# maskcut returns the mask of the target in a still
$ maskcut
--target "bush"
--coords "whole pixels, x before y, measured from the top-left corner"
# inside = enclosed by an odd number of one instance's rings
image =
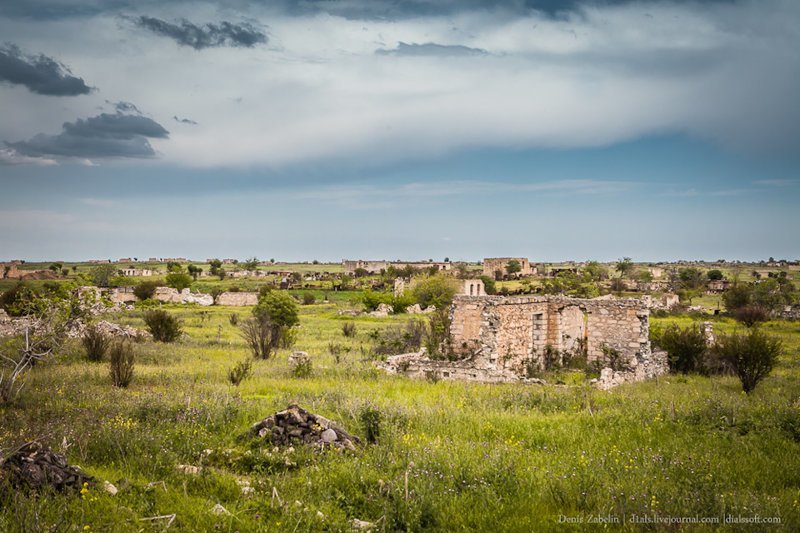
[[[20,282],[15,285],[0,295],[0,308],[4,308],[10,316],[20,316],[25,314],[26,305],[31,299],[35,292],[25,282]]]
[[[260,359],[269,359],[276,345],[273,337],[276,330],[267,316],[249,318],[239,325],[240,334],[250,349],[253,356]]]
[[[736,320],[748,327],[752,327],[758,323],[766,321],[768,318],[768,313],[762,306],[748,304],[738,308],[733,311],[733,315]]]
[[[357,325],[353,322],[345,322],[342,326],[342,332],[345,337],[352,338],[356,336],[357,330]]]
[[[449,336],[450,325],[449,312],[449,308],[437,308],[434,312],[430,314],[423,341],[431,358],[437,359],[449,356],[451,351],[445,346]]]
[[[248,359],[244,359],[228,371],[228,381],[235,386],[237,386],[244,380],[248,378],[252,375],[252,362]]]
[[[153,298],[159,285],[157,282],[151,281],[143,281],[133,288],[133,292],[137,299],[141,301],[147,300]]]
[[[403,326],[399,325],[389,327],[380,331],[376,331],[376,338],[377,344],[374,350],[376,354],[383,355],[390,355],[414,352],[418,351],[427,332],[427,328],[424,322],[415,319],[408,322]]]
[[[442,308],[449,307],[459,288],[458,280],[451,277],[440,275],[436,275],[424,279],[417,283],[412,289],[412,294],[417,302],[422,308],[426,308],[432,305],[438,309]]]
[[[118,340],[111,345],[110,358],[110,373],[113,385],[122,388],[126,388],[133,379],[135,359],[133,348],[129,342],[122,340]]]
[[[88,359],[95,362],[102,361],[111,343],[111,337],[102,332],[96,325],[92,324],[87,327],[81,338],[82,343]]]
[[[381,432],[381,425],[382,415],[379,409],[371,405],[367,405],[362,407],[359,413],[359,417],[365,436],[367,442],[373,444],[377,443],[379,437]]]
[[[674,324],[661,332],[653,331],[652,340],[656,345],[668,352],[669,367],[671,371],[684,373],[693,372],[705,372],[704,359],[707,349],[706,338],[699,325],[690,325],[685,328],[681,328]]]
[[[484,290],[487,295],[492,295],[496,294],[496,282],[492,277],[483,275],[479,278],[484,284]]]
[[[778,339],[772,338],[758,328],[751,328],[748,333],[744,334],[719,335],[713,350],[721,359],[729,364],[740,381],[744,392],[748,394],[754,390],[758,383],[770,374],[783,348],[782,342]]]
[[[145,312],[144,317],[144,321],[149,331],[153,336],[154,340],[167,343],[175,341],[179,339],[182,333],[182,326],[179,319],[163,310],[158,309]]]
[[[314,294],[310,293],[304,293],[302,297],[302,303],[305,305],[311,305],[315,303],[316,302],[316,298]]]
[[[299,323],[298,308],[294,298],[284,291],[270,291],[260,297],[258,305],[253,310],[254,317],[261,322],[260,327],[267,323],[271,328],[270,340],[272,348],[289,348],[295,341],[296,333],[291,329]]]
[[[238,313],[231,313],[229,316],[229,323],[233,326],[237,326],[239,321],[239,317]]]
[[[365,290],[362,295],[362,302],[367,312],[375,311],[380,304],[385,304],[390,305],[393,299],[392,294],[384,292],[377,292],[370,290]]]

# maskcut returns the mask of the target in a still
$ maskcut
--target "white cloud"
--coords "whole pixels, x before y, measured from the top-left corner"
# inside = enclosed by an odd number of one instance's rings
[[[256,22],[269,26],[269,44],[251,49],[210,49],[199,52],[133,29],[113,17],[44,22],[0,21],[0,33],[7,39],[60,57],[100,91],[65,108],[61,102],[41,101],[33,115],[15,111],[17,101],[33,105],[30,96],[14,92],[0,93],[0,103],[13,111],[0,127],[0,140],[22,140],[38,132],[57,132],[61,122],[92,115],[101,99],[132,101],[161,124],[169,124],[173,116],[190,116],[200,124],[191,128],[172,128],[171,138],[151,142],[166,162],[188,166],[279,166],[322,159],[346,159],[369,163],[430,157],[473,147],[582,147],[601,146],[661,133],[683,132],[738,149],[753,150],[796,147],[800,134],[800,112],[795,99],[800,90],[800,57],[794,52],[799,46],[800,4],[786,0],[729,4],[661,3],[592,7],[564,18],[491,16],[484,12],[397,21],[358,21],[323,15],[292,17],[277,13],[250,11]],[[395,47],[400,42],[465,46],[487,50],[490,55],[471,57],[391,57],[375,55],[375,50]],[[203,22],[220,17],[213,5],[194,6],[192,18]],[[150,15],[176,16],[166,8]]]
[[[25,165],[48,166],[56,165],[58,163],[55,160],[43,157],[32,157],[21,154],[12,148],[7,148],[3,149],[0,149],[0,165],[4,164],[11,165]]]

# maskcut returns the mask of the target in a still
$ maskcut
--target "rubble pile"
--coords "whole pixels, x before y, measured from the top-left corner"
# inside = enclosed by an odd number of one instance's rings
[[[80,491],[85,482],[94,482],[93,478],[76,466],[70,466],[63,454],[58,454],[36,442],[32,442],[25,445],[4,459],[0,459],[0,480],[7,483],[16,488],[39,489],[45,487],[51,487],[60,492],[71,490]]]
[[[291,404],[284,410],[270,416],[254,425],[251,429],[252,434],[267,440],[277,446],[303,444],[344,449],[355,450],[354,444],[359,442],[358,437],[351,435],[343,429],[325,417],[308,412],[295,404]]]

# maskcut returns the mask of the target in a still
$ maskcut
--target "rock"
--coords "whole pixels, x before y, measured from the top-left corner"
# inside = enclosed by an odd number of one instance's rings
[[[71,490],[78,491],[82,489],[85,483],[94,482],[94,478],[86,474],[78,466],[70,466],[67,462],[65,455],[56,453],[36,442],[32,442],[23,446],[4,459],[0,461],[0,478],[9,482],[11,486],[20,489],[37,489],[49,486],[60,492]]]
[[[114,485],[107,481],[104,481],[102,487],[104,491],[113,496],[117,494],[118,490]]]
[[[363,521],[358,519],[353,519],[351,522],[352,529],[357,530],[366,531],[375,528],[375,524],[367,521]]]
[[[407,307],[406,309],[406,313],[411,314],[420,314],[424,312],[419,304],[414,304],[412,305]]]
[[[321,442],[328,444],[333,442],[337,440],[337,436],[336,432],[332,429],[327,429],[321,433],[320,438]]]
[[[425,314],[429,314],[434,312],[435,310],[436,312],[436,306],[432,305],[430,306],[429,306],[422,311]]]
[[[307,352],[301,351],[293,351],[288,358],[289,365],[292,367],[308,362],[310,358]]]
[[[180,472],[184,474],[191,475],[197,475],[201,472],[202,468],[197,466],[189,465],[182,465],[178,464],[180,465],[176,465],[175,469]]]

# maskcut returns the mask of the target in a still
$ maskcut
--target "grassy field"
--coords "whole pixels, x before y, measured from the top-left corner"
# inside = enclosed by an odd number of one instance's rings
[[[169,307],[182,318],[187,336],[176,344],[138,343],[136,375],[129,389],[112,388],[106,363],[88,363],[76,342],[57,361],[35,367],[17,404],[0,408],[0,447],[5,451],[33,439],[43,440],[99,479],[112,481],[121,491],[113,497],[95,488],[83,497],[50,494],[38,499],[7,491],[0,499],[0,531],[70,530],[81,531],[162,531],[168,519],[142,520],[175,514],[170,531],[348,531],[352,518],[372,522],[376,531],[421,531],[440,530],[547,531],[602,516],[610,529],[663,529],[665,525],[632,523],[632,516],[710,518],[719,524],[671,524],[673,530],[747,529],[740,525],[724,525],[725,516],[778,517],[784,530],[800,529],[800,325],[786,322],[768,323],[764,328],[783,339],[787,348],[776,371],[750,396],[744,395],[736,379],[678,375],[603,392],[589,388],[581,374],[549,376],[572,385],[529,386],[415,381],[376,372],[369,357],[371,332],[411,317],[347,318],[336,315],[351,297],[342,293],[331,303],[302,306],[300,333],[296,347],[313,355],[313,376],[293,378],[283,351],[271,360],[255,362],[255,376],[236,388],[226,380],[227,369],[249,355],[230,320],[232,312],[245,318],[248,308]],[[359,415],[367,406],[379,409],[382,415],[379,443],[361,445],[356,453],[274,449],[256,440],[239,438],[251,425],[293,402],[336,421],[355,434],[364,435]],[[357,323],[357,337],[345,339],[340,328],[347,320]],[[142,327],[136,312],[114,320]],[[338,360],[328,352],[331,342],[347,347]],[[202,466],[199,475],[180,472],[176,465]],[[656,324],[689,323],[690,318],[653,319]],[[736,327],[726,318],[715,321],[717,332]],[[231,514],[213,515],[214,504],[221,504]],[[253,489],[244,495],[242,483]]]

